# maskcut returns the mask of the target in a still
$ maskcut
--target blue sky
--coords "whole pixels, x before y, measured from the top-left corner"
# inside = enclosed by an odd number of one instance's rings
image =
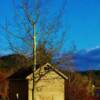
[[[77,48],[78,51],[82,49],[92,48],[100,45],[100,14],[100,0],[68,0],[67,9],[65,12],[65,15],[63,21],[67,27],[67,35],[66,40],[64,46],[64,51],[68,51],[66,50],[69,49],[71,44],[74,43],[76,44]],[[1,0],[0,7],[0,26],[2,23],[3,25],[6,17],[10,22],[12,20],[13,12],[12,0]],[[7,42],[4,37],[4,33],[0,28],[0,45],[3,49],[7,48]],[[54,1],[58,3],[55,5],[55,9],[57,9],[57,5],[59,5],[60,1],[61,0],[56,0]]]
[[[12,14],[12,4],[11,0],[1,0],[0,5],[0,55],[7,54],[11,51],[8,49],[8,45],[6,39],[5,40],[5,35],[4,30],[3,32],[1,26],[4,25],[6,17],[9,21],[12,19],[13,12]]]
[[[78,49],[81,49],[92,48],[98,45],[100,45],[100,38],[99,40],[100,36],[100,0],[69,0],[68,5],[68,20],[67,18],[69,28],[68,31],[69,39],[70,41],[74,41]]]
[[[100,34],[100,0],[68,0],[67,4],[67,8],[65,12],[64,11],[64,16],[62,21],[67,29],[66,30],[67,33],[63,48],[64,53],[65,52],[68,51],[73,43],[76,45],[78,51],[75,56],[75,63],[78,68],[84,70],[82,69],[86,69],[90,66],[91,67],[92,65],[92,69],[100,69],[99,65],[100,53]],[[0,25],[3,25],[5,21],[6,17],[9,22],[12,21],[13,17],[13,11],[12,0],[1,0],[0,3]],[[1,30],[1,27],[0,29],[0,55],[6,54],[10,53],[10,51],[8,47],[7,40],[5,39],[5,35],[4,31]],[[62,0],[53,0],[55,8],[53,9],[50,8],[50,10],[57,10],[58,4],[59,6]],[[98,50],[98,53],[95,54],[96,51]],[[95,47],[99,47],[99,48],[95,48]],[[91,52],[87,52],[88,50]],[[93,53],[90,51],[94,51]],[[93,48],[95,49],[92,49]]]

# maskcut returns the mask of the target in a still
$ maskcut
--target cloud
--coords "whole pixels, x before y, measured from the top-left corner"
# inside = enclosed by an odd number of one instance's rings
[[[74,54],[66,54],[68,53],[61,54],[57,54],[55,58],[54,56],[53,64],[54,63],[58,64],[58,66],[64,69],[68,69],[68,66],[72,65],[70,66],[72,66],[77,70],[100,70],[100,46],[98,46],[94,48],[81,50],[79,51]]]
[[[78,52],[74,55],[74,61],[75,59],[74,63],[77,69],[84,70],[100,70],[100,46],[96,46],[98,47],[92,48],[87,50],[86,48],[86,50],[82,50]]]

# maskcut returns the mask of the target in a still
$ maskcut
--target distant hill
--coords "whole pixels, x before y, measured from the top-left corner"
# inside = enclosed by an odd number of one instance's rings
[[[1,56],[0,59],[0,72],[1,72],[5,73],[6,77],[7,77],[18,70],[19,69],[23,67],[23,68],[27,68],[28,67],[30,63],[29,59],[28,59],[22,55],[16,54],[10,54],[12,55]]]
[[[52,62],[52,64],[55,64],[61,68],[65,70],[77,70],[81,71],[94,70],[100,70],[100,47],[97,47],[95,48],[83,50],[81,50],[75,53],[64,53],[59,55],[59,54],[55,56]],[[32,61],[28,59],[22,55],[14,54],[10,55],[8,55],[0,57],[0,70],[1,70],[5,69],[3,70],[15,69],[21,67],[25,67],[30,66],[31,63],[32,65]]]

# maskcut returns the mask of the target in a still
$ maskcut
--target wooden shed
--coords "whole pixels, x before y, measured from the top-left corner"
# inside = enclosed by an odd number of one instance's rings
[[[59,97],[59,100],[67,100],[65,99],[66,95],[65,97],[66,92],[65,81],[66,80],[69,78],[56,68],[52,66],[50,66],[52,65],[48,63],[43,66],[42,66],[35,71],[35,80],[37,84],[36,86],[35,84],[35,90],[36,100],[58,100]],[[20,69],[8,78],[9,82],[9,89],[8,94],[9,92],[9,100],[32,100],[32,91],[33,87],[32,86],[33,82],[32,71],[32,67],[28,68],[22,68]]]
[[[48,63],[47,63],[43,66],[42,66],[36,70],[35,75],[35,88],[34,92],[35,100],[66,100],[66,95],[65,97],[66,91],[66,80],[68,80],[68,77],[59,70],[57,69],[59,68],[55,67]],[[28,100],[32,100],[32,96],[33,82],[32,77],[33,79],[33,73],[31,73],[31,74],[26,77],[26,78],[28,81]]]

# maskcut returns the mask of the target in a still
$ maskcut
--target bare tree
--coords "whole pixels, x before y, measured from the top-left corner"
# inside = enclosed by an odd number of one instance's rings
[[[56,11],[52,11],[54,10],[53,1],[45,0],[22,0],[16,3],[16,0],[13,1],[14,9],[14,14],[15,12],[14,20],[13,24],[9,24],[11,23],[7,21],[6,22],[3,28],[7,34],[7,39],[9,43],[9,48],[14,52],[19,53],[25,55],[33,55],[34,41],[34,32],[36,33],[37,39],[36,38],[37,44],[37,49],[40,45],[44,45],[44,47],[46,50],[46,51],[54,53],[58,52],[63,45],[65,34],[66,36],[66,30],[62,27],[64,27],[63,24],[62,20],[63,16],[66,12],[65,13],[66,4],[66,0],[63,0],[61,5],[59,5],[59,9]],[[61,34],[58,33],[60,32]]]
[[[8,40],[9,48],[15,53],[27,56],[29,56],[33,57],[34,63],[33,62],[34,68],[36,67],[36,63],[43,64],[47,61],[51,61],[54,54],[60,51],[63,45],[65,34],[66,36],[66,28],[63,24],[62,19],[63,21],[63,15],[67,12],[65,11],[67,2],[67,0],[59,0],[60,4],[57,10],[53,11],[54,10],[54,6],[51,5],[55,5],[55,2],[52,0],[21,0],[16,2],[16,0],[13,0],[14,10],[14,18],[13,23],[11,23],[6,20],[5,24],[3,27],[4,31],[8,34],[6,34],[6,39]],[[34,81],[33,83],[33,93],[34,91]],[[34,52],[36,52],[36,50],[38,50],[37,51],[36,55]],[[33,82],[34,80],[34,74],[33,75]],[[38,60],[34,59],[37,57]],[[36,49],[36,46],[38,48]],[[34,72],[34,70],[32,71]],[[60,33],[62,34],[59,34]],[[34,99],[34,96],[33,97]]]
[[[63,19],[64,14],[66,14],[66,8],[67,0],[60,0],[61,4],[59,5],[59,9],[55,10],[54,11],[55,7],[51,5],[55,5],[57,2],[55,4],[53,0],[49,1],[50,0],[22,0],[18,2],[15,1],[17,0],[13,0],[14,12],[14,19],[12,23],[7,21],[6,19],[5,24],[3,27],[3,29],[7,34],[6,33],[6,38],[7,40],[9,45],[9,49],[11,49],[13,53],[15,53],[27,56],[34,56],[33,53],[35,49],[34,46],[34,35],[36,35],[36,52],[37,50],[36,56],[37,60],[36,63],[39,63],[37,64],[42,65],[47,62],[51,62],[54,54],[59,52],[61,49],[63,45],[65,39],[66,33],[66,29],[64,25],[63,24],[62,17]]]

